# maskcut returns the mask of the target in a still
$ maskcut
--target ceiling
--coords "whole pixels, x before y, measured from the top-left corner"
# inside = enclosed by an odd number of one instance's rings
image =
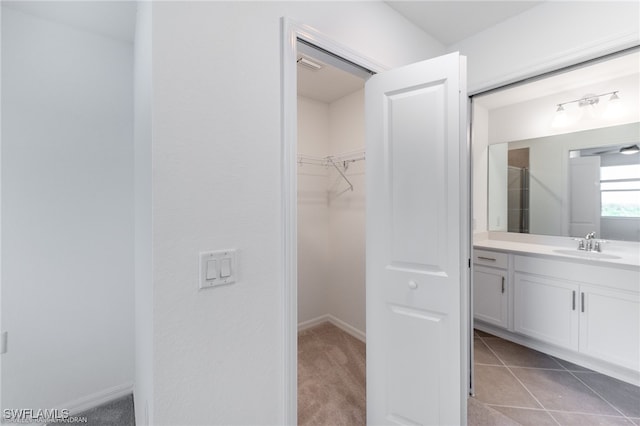
[[[590,86],[599,83],[635,74],[640,80],[640,51],[599,62],[545,78],[527,83],[499,90],[495,92],[475,97],[475,102],[489,110],[500,108],[517,103],[523,102],[559,93]]]
[[[386,4],[447,46],[471,36],[483,30],[542,3],[542,1],[453,1],[385,1]],[[363,80],[349,73],[315,59],[313,60],[323,65],[322,70],[314,71],[298,66],[298,93],[303,96],[327,103],[332,102],[363,87]],[[457,25],[450,25],[453,21]]]
[[[299,95],[326,103],[331,103],[347,95],[363,88],[365,80],[350,73],[321,61],[317,59],[307,56],[305,57],[322,66],[321,70],[311,70],[299,64],[297,68],[297,90]]]
[[[390,0],[385,3],[422,29],[447,46],[455,43],[522,12],[542,3],[542,1],[522,1],[518,0],[506,1],[396,1]],[[131,0],[109,1],[59,1],[3,0],[2,5],[30,14],[123,41],[132,42],[134,37],[136,2]]]
[[[542,3],[542,1],[385,1],[388,5],[446,45],[450,45]],[[132,44],[134,38],[136,14],[136,2],[128,0],[120,1],[58,1],[4,0],[2,6],[85,30]],[[580,69],[546,79],[498,92],[478,99],[486,108],[491,109],[547,95],[630,74],[640,68],[640,54],[635,54]],[[323,102],[330,103],[363,87],[363,80],[345,71],[324,63],[320,72],[298,67],[298,89],[300,94]]]
[[[543,3],[545,1],[479,1],[450,1],[385,1],[386,4],[398,12],[410,21],[445,45],[449,46],[505,20]]]
[[[540,1],[477,1],[385,1],[389,6],[444,44],[448,46],[544,2]],[[56,21],[80,29],[123,41],[132,42],[134,37],[136,2],[131,0],[111,1],[58,1],[4,0],[3,6],[43,18]]]
[[[3,0],[2,7],[6,7],[41,18],[61,23],[77,29],[90,32],[128,43],[133,43],[134,38],[137,6],[135,1],[126,0],[116,1],[42,1],[20,0],[9,1]]]

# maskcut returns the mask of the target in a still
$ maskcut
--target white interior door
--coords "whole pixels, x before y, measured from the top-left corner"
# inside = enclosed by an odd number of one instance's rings
[[[586,157],[578,157],[569,159],[569,198],[570,202],[569,213],[569,236],[576,237],[581,237],[591,232],[596,232],[596,236],[600,236],[600,219],[601,213],[600,190],[600,156],[588,156]]]
[[[468,226],[468,161],[466,131],[466,81],[465,58],[456,53],[374,75],[366,84],[367,214],[367,302],[367,423],[372,424],[429,425],[466,424],[467,352]]]

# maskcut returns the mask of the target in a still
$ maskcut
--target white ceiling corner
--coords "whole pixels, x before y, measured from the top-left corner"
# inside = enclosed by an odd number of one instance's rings
[[[113,39],[133,44],[135,30],[137,2],[133,0],[106,1],[102,0],[90,1],[60,1],[2,0],[2,6],[43,19],[53,21],[70,27],[89,32]]]
[[[443,44],[449,46],[469,37],[531,8],[543,3],[545,1],[484,1],[480,0],[472,1],[403,1],[387,0],[385,3],[427,33],[435,38]]]

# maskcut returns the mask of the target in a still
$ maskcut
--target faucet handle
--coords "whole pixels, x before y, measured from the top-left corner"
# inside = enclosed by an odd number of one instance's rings
[[[585,239],[590,240],[590,239],[594,239],[595,237],[595,232],[592,232],[588,233],[585,237]]]
[[[610,241],[600,239],[595,241],[593,249],[594,251],[601,252],[602,250],[602,244],[608,243]]]

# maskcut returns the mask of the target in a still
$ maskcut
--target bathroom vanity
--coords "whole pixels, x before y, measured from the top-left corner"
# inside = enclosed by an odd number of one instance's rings
[[[577,250],[577,242],[570,238],[538,236],[491,232],[474,243],[473,266],[473,300],[475,327],[498,336],[637,385],[640,383],[640,245],[636,243],[615,242],[605,243],[601,253]]]

